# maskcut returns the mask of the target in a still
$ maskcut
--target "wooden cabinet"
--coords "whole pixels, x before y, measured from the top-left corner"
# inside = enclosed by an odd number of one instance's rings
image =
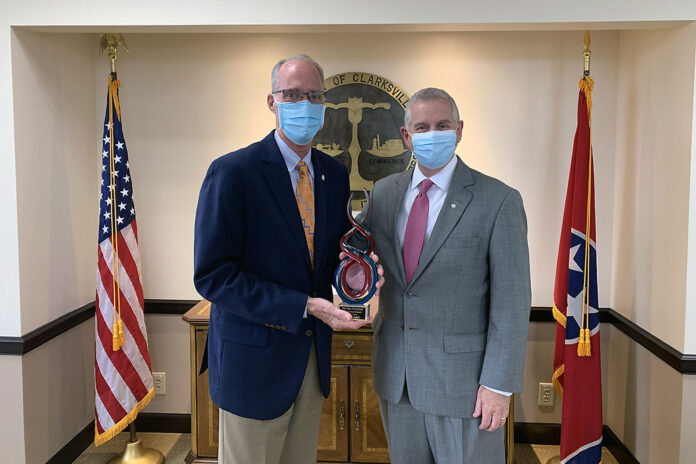
[[[318,445],[318,460],[323,461],[344,462],[348,460],[349,452],[349,431],[351,423],[350,415],[349,378],[349,367],[333,367],[331,377],[331,395],[324,401]]]
[[[365,328],[354,332],[341,332],[334,335],[332,355],[331,395],[324,400],[318,447],[318,462],[389,463],[388,448],[379,410],[379,400],[372,387],[371,357],[372,329]],[[190,324],[191,373],[191,451],[186,460],[187,464],[217,463],[218,431],[218,408],[211,400],[208,391],[208,372],[198,376],[207,334],[210,309],[210,303],[203,300],[184,315],[183,319]]]
[[[318,461],[330,463],[340,462],[363,463],[389,463],[388,447],[379,409],[379,400],[372,386],[371,351],[372,343],[372,332],[370,327],[351,332],[336,332],[333,337],[332,358],[331,393],[323,405],[318,448]],[[208,329],[210,304],[203,300],[184,315],[183,319],[190,324],[191,426],[191,451],[185,461],[189,464],[217,463],[218,431],[218,408],[211,400],[208,391],[208,372],[198,376]],[[514,420],[513,414],[512,402],[505,436],[507,461],[512,464],[514,447],[507,445],[513,441]]]
[[[320,428],[318,455],[318,462],[389,463],[388,447],[379,408],[379,400],[373,388],[372,381],[371,357],[372,333],[369,328],[353,332],[338,332],[333,335],[331,393],[325,401]]]
[[[217,463],[218,443],[218,431],[219,413],[218,408],[210,398],[208,387],[208,371],[199,376],[198,374],[202,359],[207,335],[210,309],[210,303],[203,300],[184,315],[183,319],[190,324],[190,351],[191,401],[191,451],[186,459],[187,464],[200,463]]]

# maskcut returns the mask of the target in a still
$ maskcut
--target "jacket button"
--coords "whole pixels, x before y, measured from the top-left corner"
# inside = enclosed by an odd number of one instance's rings
[[[305,335],[308,336],[308,337],[312,335],[312,331],[313,330],[309,329],[305,331]]]
[[[312,297],[316,297],[314,298],[318,297],[318,293],[315,291],[316,292],[312,292]]]
[[[411,298],[413,295],[414,294],[410,291],[408,291],[407,293],[406,291],[406,296],[407,298]]]

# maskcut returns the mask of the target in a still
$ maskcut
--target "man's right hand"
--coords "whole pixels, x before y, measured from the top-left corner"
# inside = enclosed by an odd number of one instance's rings
[[[372,322],[373,316],[366,320],[353,320],[351,316],[348,312],[339,309],[326,299],[320,298],[315,298],[309,297],[307,304],[307,314],[315,317],[321,320],[328,325],[334,330],[354,330]]]

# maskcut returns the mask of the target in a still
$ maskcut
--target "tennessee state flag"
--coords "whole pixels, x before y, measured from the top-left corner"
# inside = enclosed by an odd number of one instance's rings
[[[588,75],[580,81],[577,122],[558,254],[554,293],[554,317],[557,322],[555,345],[553,384],[562,401],[562,416],[560,457],[563,464],[596,464],[600,462],[602,441],[602,406],[596,248],[593,161],[591,138],[591,91],[594,83]]]

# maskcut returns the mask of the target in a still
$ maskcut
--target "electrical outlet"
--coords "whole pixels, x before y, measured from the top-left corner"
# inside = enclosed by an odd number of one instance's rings
[[[555,392],[553,387],[551,383],[539,383],[538,398],[538,406],[542,406],[549,407],[554,406],[555,400]]]
[[[156,395],[166,395],[166,372],[152,372],[155,392]]]

